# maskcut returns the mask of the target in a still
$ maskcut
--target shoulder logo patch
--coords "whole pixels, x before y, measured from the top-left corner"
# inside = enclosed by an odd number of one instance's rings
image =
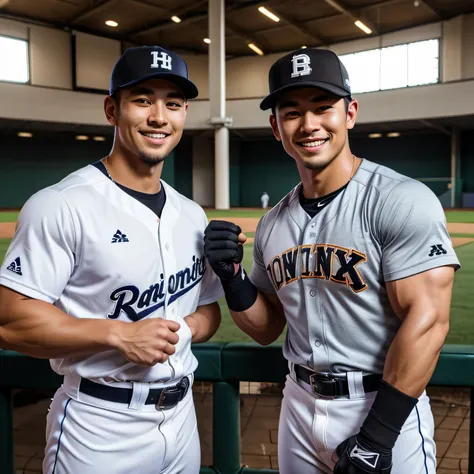
[[[442,255],[447,254],[447,251],[444,249],[442,244],[438,244],[436,245],[432,245],[430,251],[430,252],[428,255],[429,257]]]
[[[117,230],[113,236],[111,242],[112,243],[118,243],[125,242],[129,242],[129,240],[126,234],[122,233],[121,231],[117,229]]]
[[[7,268],[7,270],[11,271],[19,275],[22,275],[20,257],[17,257],[14,261],[10,263],[10,264]]]

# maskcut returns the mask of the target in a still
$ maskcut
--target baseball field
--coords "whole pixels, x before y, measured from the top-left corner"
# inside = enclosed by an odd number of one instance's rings
[[[446,211],[449,232],[462,266],[461,270],[456,273],[451,310],[451,328],[446,342],[453,344],[474,344],[474,318],[472,314],[474,306],[474,294],[472,290],[474,286],[474,211],[454,211]],[[208,218],[230,220],[240,225],[248,237],[248,241],[244,247],[244,266],[249,274],[252,266],[253,240],[256,226],[260,217],[264,214],[264,210],[246,209],[233,209],[229,211],[206,210]],[[220,301],[223,317],[221,326],[212,341],[250,341],[250,338],[240,331],[232,321],[225,304],[224,300]],[[0,262],[2,262],[12,236],[18,212],[0,212]],[[284,334],[280,337],[279,342],[283,342]]]

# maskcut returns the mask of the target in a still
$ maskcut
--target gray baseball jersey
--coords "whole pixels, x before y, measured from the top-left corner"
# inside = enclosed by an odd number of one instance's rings
[[[260,220],[256,233],[251,281],[262,291],[277,293],[283,305],[287,321],[288,331],[283,351],[289,361],[309,367],[317,371],[339,372],[357,370],[369,373],[382,373],[386,354],[393,338],[401,323],[389,304],[385,282],[401,279],[439,266],[450,265],[460,268],[447,230],[445,216],[438,198],[422,183],[364,159],[345,190],[311,220],[299,203],[299,184]]]

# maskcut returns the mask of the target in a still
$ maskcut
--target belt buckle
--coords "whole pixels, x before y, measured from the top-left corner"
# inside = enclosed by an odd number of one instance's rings
[[[165,400],[166,390],[168,389],[164,388],[161,392],[158,400],[155,405],[155,409],[158,410],[164,409],[163,406]]]
[[[187,392],[189,385],[189,381],[187,377],[184,377],[178,384],[174,386],[164,388],[161,392],[158,400],[155,406],[155,410],[165,410],[173,408],[182,400]],[[166,395],[173,394],[177,392],[182,392],[180,397],[174,403],[167,407],[163,406],[166,401]]]
[[[336,389],[336,382],[335,378],[328,374],[320,373],[314,373],[309,376],[310,384],[312,388],[313,393],[317,395],[326,399],[333,399],[337,398]],[[321,393],[324,388],[329,388],[327,389],[332,390],[332,394]]]

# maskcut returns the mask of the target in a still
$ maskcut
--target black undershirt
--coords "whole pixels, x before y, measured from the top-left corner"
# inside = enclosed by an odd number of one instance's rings
[[[132,197],[136,199],[141,203],[147,207],[159,217],[161,218],[161,214],[166,200],[166,196],[163,185],[158,193],[150,194],[137,191],[126,187],[116,182],[114,182],[117,186]],[[102,161],[98,161],[91,164],[98,169],[107,177],[111,179]]]
[[[299,198],[300,203],[303,208],[312,219],[316,215],[323,209],[343,191],[348,185],[346,182],[346,185],[326,195],[319,198],[315,198],[311,199],[309,198],[305,198],[303,194],[303,186],[300,187]]]

